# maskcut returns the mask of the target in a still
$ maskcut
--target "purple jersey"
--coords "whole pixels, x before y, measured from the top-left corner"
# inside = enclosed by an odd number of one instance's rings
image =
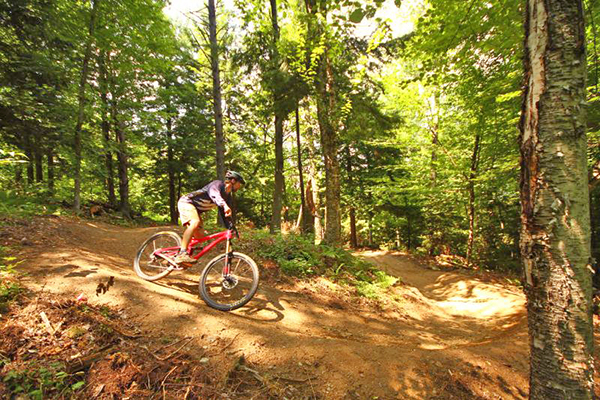
[[[229,204],[231,198],[231,194],[226,192],[224,182],[220,180],[214,180],[199,190],[190,193],[181,197],[180,201],[194,205],[199,212],[204,212],[216,207],[223,207],[226,203]]]

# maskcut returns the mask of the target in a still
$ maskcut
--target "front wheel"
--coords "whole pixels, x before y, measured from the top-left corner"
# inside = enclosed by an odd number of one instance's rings
[[[241,307],[250,301],[255,294],[258,288],[259,278],[259,272],[256,263],[249,257],[241,253],[234,252],[229,258],[229,273],[227,273],[226,254],[220,255],[209,262],[202,273],[199,284],[200,297],[211,307],[223,311],[230,311]]]
[[[174,270],[174,266],[167,260],[175,257],[180,249],[181,239],[177,233],[165,231],[157,233],[146,240],[140,247],[136,255],[134,262],[134,270],[138,276],[145,280],[154,281],[164,277]]]

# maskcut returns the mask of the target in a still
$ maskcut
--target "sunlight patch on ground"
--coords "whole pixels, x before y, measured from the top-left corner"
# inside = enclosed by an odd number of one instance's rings
[[[483,282],[480,278],[452,272],[442,272],[430,270],[419,264],[418,260],[408,260],[396,253],[381,250],[360,252],[360,256],[377,264],[379,268],[394,276],[398,277],[407,285],[403,287],[407,292],[403,297],[410,301],[406,296],[412,297],[415,303],[422,302],[427,304],[431,307],[436,306],[449,315],[481,319],[492,319],[505,318],[524,312],[525,304],[525,297],[518,287],[496,283]]]
[[[440,343],[421,343],[420,345],[419,343],[419,348],[426,350],[442,350],[447,348],[447,346],[443,345]]]
[[[389,252],[384,250],[368,250],[363,252],[362,253],[361,251],[360,256],[370,258],[372,258],[389,254]]]
[[[437,304],[447,312],[450,314],[458,316],[468,316],[474,318],[486,319],[490,317],[504,317],[512,315],[516,313],[522,309],[522,304],[516,304],[510,300],[504,301],[500,301],[498,300],[484,303],[476,302],[470,302],[467,300],[458,300],[456,301],[452,301],[438,302]]]
[[[518,313],[524,309],[525,301],[524,296],[507,291],[505,287],[485,283],[475,280],[462,278],[456,282],[456,277],[446,274],[438,279],[431,294],[439,306],[452,315],[459,315],[485,319],[491,317],[506,317]]]

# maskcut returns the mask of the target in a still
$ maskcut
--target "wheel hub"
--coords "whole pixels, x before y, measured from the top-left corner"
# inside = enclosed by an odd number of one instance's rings
[[[228,276],[222,281],[222,285],[225,289],[230,290],[236,287],[238,282],[238,280],[236,277],[232,276]]]

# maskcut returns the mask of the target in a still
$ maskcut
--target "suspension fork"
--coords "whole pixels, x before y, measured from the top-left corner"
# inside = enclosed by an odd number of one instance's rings
[[[231,243],[231,237],[232,236],[228,235],[226,243],[225,258],[225,265],[223,271],[223,276],[227,277],[230,273],[231,260],[233,256],[233,253]]]

